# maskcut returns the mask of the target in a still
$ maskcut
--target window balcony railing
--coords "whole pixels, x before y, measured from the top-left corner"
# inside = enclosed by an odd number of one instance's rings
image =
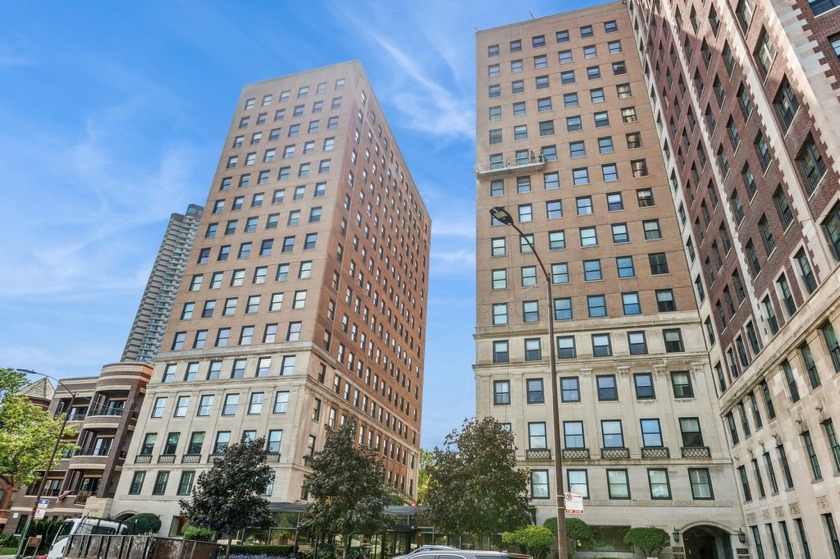
[[[526,460],[551,460],[551,449],[526,449]]]
[[[77,449],[74,453],[74,456],[109,456],[111,449],[110,447],[104,448],[89,447]]]
[[[630,454],[629,449],[625,447],[613,447],[609,448],[601,448],[601,458],[605,460],[630,459]]]
[[[151,461],[152,455],[150,454],[139,454],[135,456],[135,463],[150,463]]]
[[[174,463],[175,461],[175,454],[161,454],[158,458],[158,463]]]
[[[590,450],[587,448],[567,448],[563,450],[563,460],[590,460]]]
[[[266,452],[266,461],[269,462],[279,462],[281,456],[279,452]]]
[[[182,463],[189,464],[196,464],[201,462],[202,454],[186,454],[182,456]]]
[[[681,447],[681,454],[683,458],[711,458],[710,448],[706,446],[700,447]]]
[[[493,161],[486,163],[477,163],[474,170],[476,176],[489,176],[499,174],[505,174],[520,171],[530,171],[544,168],[546,164],[545,157],[541,154],[534,154],[527,157],[511,158],[501,161]]]
[[[124,407],[110,406],[105,406],[98,408],[91,409],[88,413],[89,416],[121,416],[124,411]]]
[[[669,458],[670,456],[669,447],[642,447],[641,452],[641,457],[644,459],[652,459]]]

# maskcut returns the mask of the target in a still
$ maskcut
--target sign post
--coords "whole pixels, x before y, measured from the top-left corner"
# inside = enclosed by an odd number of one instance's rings
[[[584,514],[583,501],[583,494],[567,492],[565,495],[565,512],[568,514]]]

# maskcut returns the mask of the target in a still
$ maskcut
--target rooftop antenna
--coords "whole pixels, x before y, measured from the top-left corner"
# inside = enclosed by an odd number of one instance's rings
[[[536,19],[535,18],[532,13],[532,12],[529,11],[529,15],[530,15],[532,19]]]

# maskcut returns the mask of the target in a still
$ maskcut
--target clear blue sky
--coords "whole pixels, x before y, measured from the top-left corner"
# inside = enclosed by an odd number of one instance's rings
[[[0,366],[27,368],[57,377],[96,375],[104,364],[118,361],[169,215],[204,202],[242,84],[353,59],[362,61],[433,220],[422,444],[426,449],[442,443],[445,434],[475,413],[473,376],[474,284],[474,31],[578,8],[587,2],[481,0],[192,2],[188,1],[94,2],[6,2],[0,20],[0,233],[6,241],[0,248]]]

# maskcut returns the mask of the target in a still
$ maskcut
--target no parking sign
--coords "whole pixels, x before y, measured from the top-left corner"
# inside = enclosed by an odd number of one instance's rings
[[[576,493],[567,492],[565,495],[565,512],[568,514],[583,514],[583,498],[582,494]]]

